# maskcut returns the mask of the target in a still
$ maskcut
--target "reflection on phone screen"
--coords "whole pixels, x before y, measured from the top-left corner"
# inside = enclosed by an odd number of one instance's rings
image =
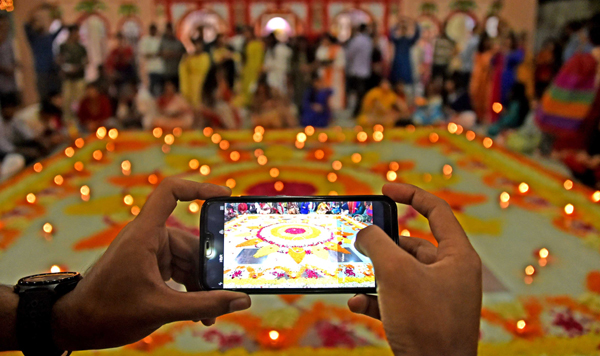
[[[353,247],[357,232],[373,223],[373,203],[368,201],[352,201],[312,202],[283,202],[229,203],[225,205],[224,254],[223,285],[224,289],[249,288],[371,288],[375,287],[372,262]]]

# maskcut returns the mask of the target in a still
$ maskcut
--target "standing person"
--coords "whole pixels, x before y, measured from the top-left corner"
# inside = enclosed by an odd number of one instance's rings
[[[373,49],[371,61],[372,71],[370,79],[368,85],[368,90],[370,90],[377,86],[381,81],[385,73],[386,65],[384,57],[381,43],[378,36],[377,26],[373,22],[371,29],[371,36],[373,43]],[[387,37],[384,37],[385,41],[388,41]]]
[[[164,66],[163,59],[161,58],[159,53],[161,41],[156,24],[151,24],[149,28],[149,33],[140,40],[139,47],[140,54],[145,64],[145,71],[148,76],[148,87],[151,94],[155,97],[161,96],[163,84]]]
[[[0,15],[0,95],[5,95],[11,93],[15,93],[18,91],[15,74],[15,70],[17,69],[17,64],[14,51],[12,34],[10,28],[10,21],[7,15]]]
[[[477,51],[475,54],[472,76],[469,85],[469,91],[473,108],[479,121],[487,124],[490,120],[491,100],[491,96],[493,73],[491,63],[494,53],[491,40],[487,35],[483,35],[479,43]]]
[[[227,82],[230,91],[234,89],[236,74],[236,65],[239,61],[239,55],[228,45],[226,37],[222,34],[218,34],[214,42],[215,42],[210,53],[213,63],[225,70]]]
[[[373,48],[373,42],[371,38],[368,34],[368,28],[366,24],[361,24],[358,29],[358,33],[349,41],[346,53],[347,72],[349,77],[348,79],[349,93],[354,93],[356,98],[355,106],[353,114],[356,118],[360,110],[362,100],[367,91],[368,81],[371,76],[372,67],[371,64]]]
[[[245,44],[243,54],[242,87],[242,94],[244,97],[244,102],[249,103],[251,99],[253,90],[255,89],[262,70],[264,55],[264,44],[262,40],[257,39],[252,28],[248,26],[244,29]]]
[[[288,92],[288,77],[290,69],[291,59],[293,52],[288,46],[277,39],[273,31],[267,38],[267,48],[264,61],[264,67],[267,77],[267,83],[272,89],[277,91],[281,96],[287,96]]]
[[[228,42],[228,46],[236,53],[241,56],[243,52],[245,44],[245,37],[244,32],[245,30],[243,25],[236,25],[235,28],[235,34],[229,38]]]
[[[330,103],[332,110],[337,111],[345,109],[345,64],[346,66],[344,49],[333,41],[330,35],[327,34],[322,37],[321,43],[316,52],[316,60],[319,67],[319,74],[323,81],[322,85],[326,88],[332,89],[332,95]]]
[[[587,33],[587,29],[582,21],[573,21],[568,24],[565,30],[568,37],[568,41],[563,51],[562,58],[563,63],[568,61],[572,56],[578,53],[590,53],[593,47],[593,45],[589,42]]]
[[[441,77],[444,81],[448,74],[448,68],[453,57],[455,53],[455,49],[456,45],[454,41],[449,38],[445,29],[435,41],[433,56],[432,74],[431,76],[433,80],[437,77]],[[441,27],[444,29],[446,28],[445,24]]]
[[[544,43],[542,48],[535,58],[535,89],[537,98],[541,98],[544,92],[551,82],[555,75],[555,71],[556,63],[555,52],[556,43],[552,40],[546,40]]]
[[[79,28],[76,24],[68,27],[69,35],[65,43],[60,46],[59,54],[57,60],[61,71],[62,83],[63,116],[65,120],[70,121],[73,117],[73,104],[79,102],[85,90],[85,68],[88,62],[87,51],[85,47],[79,43]]]
[[[60,92],[61,86],[53,50],[53,42],[61,31],[62,27],[58,29],[53,33],[49,33],[48,29],[49,25],[42,17],[42,11],[49,11],[48,7],[34,12],[24,26],[26,36],[31,47],[32,53],[35,63],[35,68],[37,80],[37,89],[40,101],[46,99],[50,93]]]
[[[112,50],[109,54],[106,61],[106,69],[108,74],[112,77],[113,83],[118,93],[121,90],[123,86],[129,83],[137,81],[137,75],[135,67],[135,60],[133,48],[129,44],[123,33],[117,33],[116,37],[118,42],[117,47]]]
[[[414,33],[410,38],[408,35],[408,23],[404,20],[391,32],[390,39],[395,46],[394,57],[390,77],[390,82],[394,85],[401,82],[410,87],[414,84],[413,71],[411,61],[411,49],[417,42],[420,36],[420,30],[419,26],[416,22]]]
[[[202,88],[203,88],[207,73],[209,72],[211,65],[211,59],[209,54],[204,49],[204,42],[200,39],[194,40],[195,52],[184,56],[180,63],[179,70],[180,90],[181,94],[196,110],[200,108],[202,102],[201,99]]]
[[[600,24],[595,24],[589,30],[589,38],[594,47],[590,53],[578,53],[574,55],[565,63],[544,95],[536,112],[536,121],[546,136],[546,140],[557,150],[577,150],[586,151],[597,141],[594,135],[598,131],[600,116]]]
[[[295,38],[295,42],[293,47],[294,53],[291,66],[292,68],[291,74],[294,91],[293,98],[294,103],[298,108],[302,108],[305,93],[311,84],[311,76],[313,72],[314,54],[309,46],[308,39],[302,35]]]
[[[173,83],[178,90],[179,88],[179,66],[182,56],[186,53],[185,48],[181,42],[176,37],[171,23],[167,23],[164,34],[161,40],[159,48],[159,56],[163,59],[164,67],[164,82],[169,81]],[[203,37],[201,36],[198,38],[203,42]]]
[[[524,49],[520,47],[515,34],[511,33],[504,39],[503,46],[503,50],[505,54],[501,80],[501,103],[507,103],[509,94],[514,84],[517,80],[517,68],[523,61],[525,56]]]
[[[468,85],[470,81],[472,74],[474,66],[475,54],[477,52],[481,38],[481,34],[484,32],[479,25],[478,25],[470,36],[468,40],[464,45],[459,54],[460,62],[460,67],[458,71],[459,75],[459,78],[456,78],[462,83]]]

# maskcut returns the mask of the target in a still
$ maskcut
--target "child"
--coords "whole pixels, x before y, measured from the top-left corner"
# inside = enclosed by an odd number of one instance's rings
[[[441,94],[442,84],[441,78],[436,78],[426,86],[426,98],[418,98],[415,102],[417,106],[416,112],[414,114],[414,122],[418,125],[434,125],[443,122],[445,118],[443,111],[443,99]]]
[[[312,80],[311,85],[305,93],[302,108],[302,113],[301,122],[302,126],[308,126],[310,125],[319,128],[327,127],[332,118],[332,114],[329,102],[334,90],[325,87],[323,79],[319,76],[315,75]]]
[[[449,117],[449,121],[454,122],[466,128],[470,128],[476,124],[476,115],[471,105],[470,97],[463,82],[460,77],[460,75],[454,75],[453,77],[447,80],[444,85],[445,92],[444,101],[445,111]]]
[[[492,136],[496,136],[508,129],[517,128],[523,124],[530,110],[530,106],[529,101],[526,95],[526,88],[522,83],[518,82],[513,85],[513,86],[509,94],[507,104],[505,110],[503,110],[498,121],[491,125],[488,130],[488,134]]]

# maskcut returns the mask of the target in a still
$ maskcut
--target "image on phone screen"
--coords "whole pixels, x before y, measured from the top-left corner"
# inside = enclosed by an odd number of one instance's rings
[[[223,234],[223,289],[279,288],[375,288],[375,280],[371,261],[355,249],[354,244],[357,232],[373,223],[373,203],[369,201],[301,201],[299,202],[252,202],[226,203],[223,210],[225,224]]]

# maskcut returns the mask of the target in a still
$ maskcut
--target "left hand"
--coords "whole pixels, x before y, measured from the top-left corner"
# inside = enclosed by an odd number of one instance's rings
[[[139,215],[121,231],[100,259],[73,291],[61,298],[55,305],[53,311],[53,336],[57,347],[66,350],[98,349],[121,346],[135,342],[147,336],[164,324],[187,320],[201,321],[206,325],[212,325],[218,316],[249,308],[252,302],[246,294],[228,291],[199,291],[199,237],[192,234],[166,226],[166,221],[176,207],[179,200],[185,201],[230,195],[231,191],[225,187],[171,178],[166,178],[151,195]],[[186,286],[187,292],[180,292],[170,288],[165,282],[171,279]]]

